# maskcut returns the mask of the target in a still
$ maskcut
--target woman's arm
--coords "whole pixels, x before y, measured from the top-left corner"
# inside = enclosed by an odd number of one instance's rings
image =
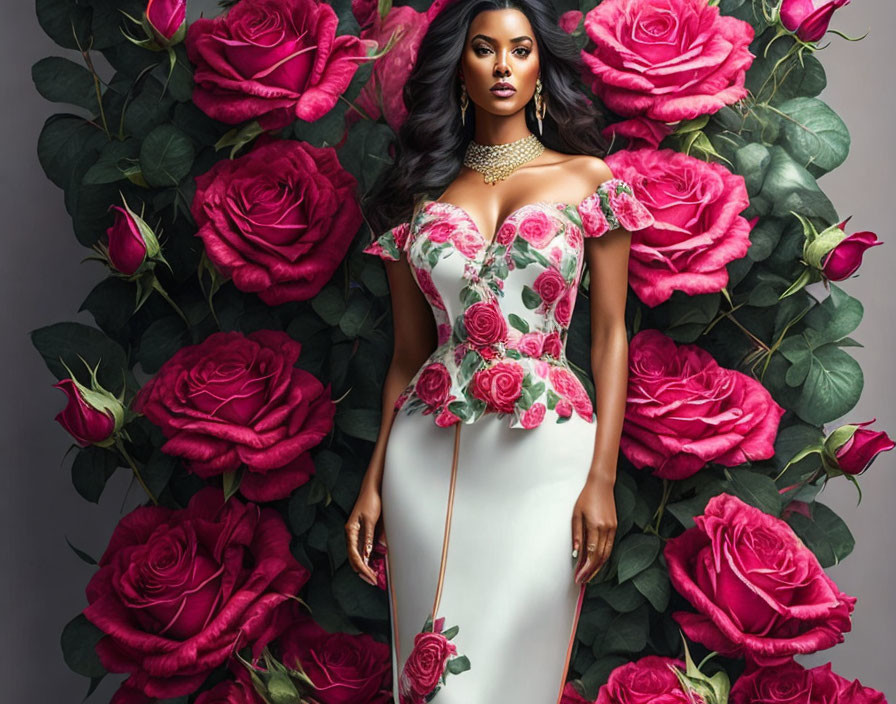
[[[393,355],[385,378],[382,396],[382,417],[380,431],[354,507],[345,525],[348,559],[353,569],[369,583],[376,585],[376,575],[368,564],[375,531],[381,512],[381,487],[387,443],[395,416],[394,404],[415,373],[437,345],[437,333],[434,318],[428,303],[413,278],[405,256],[401,256],[398,262],[386,261],[385,265],[392,303],[394,340]]]
[[[591,363],[595,387],[595,408],[597,419],[594,447],[589,474],[573,515],[573,557],[583,547],[577,568],[576,581],[589,581],[609,558],[615,537],[617,522],[614,492],[619,446],[626,403],[628,376],[628,343],[625,322],[625,307],[628,284],[628,264],[631,233],[621,227],[599,237],[585,239],[585,256],[590,275]],[[597,160],[598,184],[610,178],[612,174],[604,162]]]

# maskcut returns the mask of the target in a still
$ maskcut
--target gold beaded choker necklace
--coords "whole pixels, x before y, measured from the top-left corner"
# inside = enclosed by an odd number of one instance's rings
[[[528,136],[510,143],[490,145],[479,144],[472,139],[468,144],[465,155],[463,165],[482,173],[486,183],[493,184],[499,180],[503,180],[512,173],[515,169],[540,155],[545,150],[544,146],[534,134],[530,132]]]

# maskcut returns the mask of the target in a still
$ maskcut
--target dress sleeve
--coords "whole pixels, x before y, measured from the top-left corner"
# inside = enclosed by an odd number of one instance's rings
[[[655,220],[653,215],[642,202],[637,199],[630,184],[620,178],[611,178],[598,186],[595,192],[587,197],[579,204],[578,209],[582,222],[585,237],[598,237],[611,230],[621,227],[629,231],[643,229],[653,224]]]
[[[385,260],[394,261],[399,261],[401,251],[406,248],[410,227],[410,223],[405,222],[395,226],[378,236],[366,247],[361,251],[378,256]]]

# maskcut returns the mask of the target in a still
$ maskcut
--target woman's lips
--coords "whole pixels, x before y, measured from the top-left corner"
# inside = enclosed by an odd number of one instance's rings
[[[510,87],[503,87],[501,88],[492,88],[491,92],[498,97],[504,98],[512,96],[516,92],[514,88]]]

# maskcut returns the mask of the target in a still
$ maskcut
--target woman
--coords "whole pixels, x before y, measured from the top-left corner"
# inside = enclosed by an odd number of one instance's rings
[[[598,120],[590,103],[573,88],[579,74],[578,51],[542,0],[458,0],[441,12],[429,27],[403,95],[409,114],[399,134],[397,162],[380,186],[370,221],[379,235],[364,251],[384,258],[393,308],[394,352],[384,385],[382,426],[356,505],[346,525],[349,561],[363,579],[376,583],[368,562],[379,520],[387,551],[396,704],[436,701],[442,704],[553,704],[561,699],[585,587],[610,557],[617,524],[613,493],[627,382],[627,339],[624,320],[630,230],[652,224],[652,218],[624,181],[614,178],[603,160]],[[590,271],[590,303],[596,407],[564,357],[566,335],[585,261]]]

